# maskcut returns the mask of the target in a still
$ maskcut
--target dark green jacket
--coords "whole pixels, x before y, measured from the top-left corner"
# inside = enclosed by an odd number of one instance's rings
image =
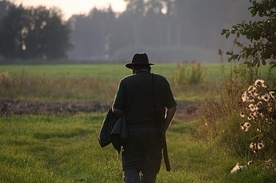
[[[113,147],[120,153],[121,147],[123,143],[127,137],[127,128],[125,122],[125,118],[123,114],[120,118],[117,118],[112,111],[112,109],[110,108],[107,113],[103,121],[102,127],[101,128],[99,138],[98,140],[101,147],[104,147],[112,143]]]

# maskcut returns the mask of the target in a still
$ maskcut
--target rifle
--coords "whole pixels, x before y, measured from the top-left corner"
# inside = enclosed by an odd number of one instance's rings
[[[162,152],[164,159],[165,164],[166,166],[166,170],[169,171],[171,169],[169,160],[167,148],[166,139],[164,127],[165,121],[162,111],[159,107],[158,109],[158,103],[156,90],[156,86],[154,74],[152,74],[153,81],[154,85],[154,93],[156,106],[155,113],[155,119],[158,127],[159,127],[161,138]]]
[[[169,171],[170,171],[171,168],[170,165],[168,154],[166,140],[165,132],[164,127],[164,121],[165,123],[164,117],[161,116],[163,115],[160,109],[156,109],[155,112],[156,117],[155,118],[160,131],[161,138],[162,152],[164,159],[165,164],[166,166],[166,170]]]
[[[166,140],[165,134],[164,130],[160,133],[162,133],[161,136],[162,134],[161,140],[162,138],[162,145],[163,153],[164,161],[166,166],[166,170],[169,171],[170,171],[171,168],[170,165],[168,154]]]

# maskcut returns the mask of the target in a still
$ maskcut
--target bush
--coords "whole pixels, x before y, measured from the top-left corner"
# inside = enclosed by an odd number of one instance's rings
[[[190,62],[186,61],[177,64],[177,67],[172,77],[172,83],[178,88],[182,88],[180,89],[186,88],[192,86],[196,86],[201,84],[204,80],[204,73],[205,69],[203,68],[199,62],[195,61]]]
[[[254,161],[254,162],[258,161],[267,168],[268,164],[267,162],[272,162],[270,167],[275,168],[273,164],[275,161],[275,141],[276,127],[275,118],[276,104],[275,95],[267,86],[275,87],[275,78],[271,77],[271,69],[268,73],[267,84],[265,85],[263,80],[257,79],[252,82],[252,80],[261,76],[258,68],[251,67],[245,64],[240,64],[239,66],[233,65],[229,76],[224,75],[221,83],[218,88],[217,93],[211,98],[206,99],[202,106],[200,107],[199,112],[201,115],[201,130],[206,138],[210,138],[217,141],[218,144],[224,146],[237,156]],[[251,162],[247,165],[237,167],[239,168],[249,166]],[[223,65],[221,70],[224,71]],[[246,133],[242,133],[243,129]]]
[[[264,158],[266,153],[269,157],[275,153],[276,147],[275,149],[276,131],[276,104],[275,93],[269,90],[265,84],[264,80],[257,79],[253,85],[249,86],[249,88],[242,94],[241,99],[242,99],[240,116],[242,117],[241,129],[246,133],[250,132],[250,144],[249,146],[256,158],[260,159]]]

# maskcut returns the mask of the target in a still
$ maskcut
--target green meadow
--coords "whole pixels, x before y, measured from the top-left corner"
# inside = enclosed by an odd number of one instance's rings
[[[125,68],[123,64],[104,64],[76,65],[72,64],[70,65],[4,65],[0,66],[0,83],[3,87],[0,88],[1,98],[11,98],[33,100],[63,100],[61,101],[67,100],[71,101],[78,100],[97,100],[101,101],[108,100],[112,100],[117,89],[117,85],[121,78],[131,74],[129,69]],[[190,98],[202,99],[209,88],[215,86],[214,82],[219,80],[222,77],[220,64],[202,64],[201,73],[202,71],[205,85],[211,85],[208,87],[200,88],[191,90],[191,86],[186,86],[178,92],[177,90],[177,86],[172,86],[175,91],[176,98],[180,100],[187,100],[187,97]],[[163,63],[152,66],[152,72],[164,75],[170,82],[178,65],[176,64],[167,64]],[[227,64],[225,68],[230,69],[231,65]]]
[[[98,143],[98,134],[104,114],[79,114],[74,116],[68,115],[46,116],[21,116],[1,117],[0,130],[0,141],[1,147],[0,152],[0,182],[41,182],[39,183],[58,182],[62,183],[69,182],[100,182],[107,183],[122,182],[121,161],[121,157],[111,145],[101,148]],[[218,146],[214,140],[202,138],[196,127],[196,122],[186,122],[175,119],[170,129],[167,134],[167,140],[172,171],[166,172],[163,161],[157,182],[168,183],[168,182],[179,183],[183,183],[187,182],[191,183],[234,182],[246,183],[257,182],[273,182],[275,179],[275,172],[271,172],[264,170],[259,171],[257,164],[249,168],[231,175],[230,171],[234,166],[238,162],[245,164],[246,158],[237,157],[227,148]]]
[[[0,116],[0,182],[9,183],[73,183],[77,182],[98,183],[116,183],[122,182],[121,157],[111,145],[101,148],[98,142],[98,136],[105,113],[81,113],[73,115],[62,113],[55,115],[22,115]],[[238,163],[245,165],[251,158],[249,154],[238,153],[233,147],[220,142],[222,138],[232,140],[237,134],[226,134],[228,124],[221,124],[216,131],[219,135],[215,136],[211,133],[205,133],[204,127],[201,123],[201,118],[189,120],[175,118],[167,134],[167,143],[172,170],[167,173],[163,162],[157,179],[157,183],[266,183],[273,183],[276,179],[275,164],[273,169],[262,168],[262,162],[257,162],[237,172],[229,174],[233,167]],[[115,94],[118,82],[124,77],[130,74],[130,70],[126,69],[123,64],[105,64],[77,65],[6,65],[0,66],[0,99],[14,99],[44,101],[82,101],[91,100],[111,102]],[[217,90],[223,76],[230,75],[234,65],[226,64],[224,74],[222,74],[222,66],[218,64],[202,64],[201,72],[203,73],[203,80],[196,84],[179,86],[172,83],[172,88],[178,102],[186,101],[193,102],[202,102]],[[164,75],[171,83],[178,64],[157,64],[152,67],[152,72]],[[239,126],[237,120],[225,119],[226,123],[233,122],[232,129],[239,135]],[[266,78],[266,68],[261,75]],[[273,73],[275,79],[276,73]]]

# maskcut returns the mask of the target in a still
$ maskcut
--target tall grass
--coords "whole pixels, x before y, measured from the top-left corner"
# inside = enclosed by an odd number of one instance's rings
[[[94,65],[60,65],[28,66],[4,66],[0,67],[0,90],[1,98],[7,98],[31,100],[65,101],[86,100],[111,101],[114,96],[120,79],[132,73],[122,65],[112,64],[114,65],[100,64]],[[164,66],[169,68],[169,69],[165,69],[163,65],[155,70],[159,73],[168,73],[170,71],[170,66]]]
[[[0,76],[0,81],[1,89],[0,87],[1,98],[10,98],[30,100],[36,100],[59,101],[92,100],[102,101],[111,100],[115,92],[117,87],[117,83],[113,81],[105,81],[94,77],[80,78],[73,78],[59,77],[55,78],[39,77],[31,77],[26,75],[16,76],[11,77],[9,74]]]
[[[101,101],[112,100],[116,91],[120,79],[132,73],[121,64],[95,64],[91,65],[10,65],[0,66],[0,98],[8,98],[32,100],[60,100],[64,101],[85,100],[96,100]],[[204,80],[199,83],[203,85],[192,86],[188,84],[182,85],[182,83],[176,82],[172,82],[179,69],[178,64],[157,64],[152,67],[152,72],[161,74],[167,78],[172,84],[174,94],[177,100],[202,100],[208,88],[214,88],[212,83],[221,77],[219,72],[219,68],[217,64],[205,64],[201,67],[207,68],[204,74]],[[194,76],[201,72],[201,70],[194,69]]]

